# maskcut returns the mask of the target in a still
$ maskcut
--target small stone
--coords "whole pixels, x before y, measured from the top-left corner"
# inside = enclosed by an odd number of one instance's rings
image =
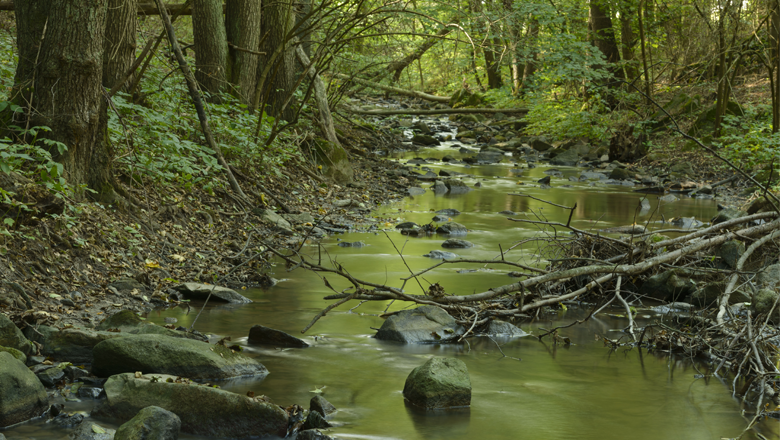
[[[336,412],[337,411],[336,407],[319,394],[311,399],[310,404],[310,411],[316,411],[326,416]]]
[[[457,239],[448,239],[442,243],[442,247],[447,248],[456,248],[461,249],[470,248],[474,246],[471,242],[465,240]]]
[[[445,259],[450,260],[458,258],[458,255],[450,252],[446,252],[437,250],[433,250],[428,253],[429,254],[424,254],[423,257],[428,257],[434,259]]]

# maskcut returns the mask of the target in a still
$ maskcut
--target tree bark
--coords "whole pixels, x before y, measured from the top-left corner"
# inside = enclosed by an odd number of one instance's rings
[[[254,51],[258,51],[261,37],[261,2],[257,0],[231,0],[227,2],[225,14],[225,24],[228,42],[238,47]],[[236,96],[245,104],[251,104],[254,95],[257,78],[258,55],[240,51],[230,46],[227,61],[229,75],[228,80],[233,86],[232,93]]]
[[[404,89],[396,87],[387,86],[347,75],[341,74],[336,74],[335,77],[353,82],[367,87],[395,93],[435,102],[449,103],[451,97],[445,97],[428,94],[427,93]]]
[[[626,63],[624,67],[626,79],[630,81],[634,80],[638,74],[633,51],[635,36],[633,28],[633,17],[635,16],[633,7],[624,2],[620,15],[621,27],[621,48],[623,61]]]
[[[772,124],[772,132],[777,133],[780,129],[780,0],[770,0],[770,7],[772,14],[770,25],[770,40],[772,47],[769,65],[774,67],[769,69],[770,83],[772,87],[772,107],[773,111]]]
[[[203,92],[210,94],[207,99],[210,102],[220,102],[219,92],[222,91],[227,81],[226,67],[227,63],[227,41],[222,12],[222,0],[193,0],[193,28],[195,51],[196,78]]]
[[[320,124],[327,140],[339,147],[340,143],[337,137],[333,120],[330,110],[327,98],[327,91],[324,83],[316,71],[313,65],[309,59],[302,46],[296,46],[296,55],[307,74],[313,82],[315,93],[315,99],[320,115]]]
[[[270,0],[263,4],[263,11],[261,19],[262,31],[268,34],[261,49],[266,55],[261,56],[258,72],[259,77],[258,82],[264,82],[262,95],[267,96],[266,101],[269,107],[264,110],[274,117],[289,121],[294,118],[295,112],[290,104],[285,107],[285,103],[294,91],[295,83],[295,52],[290,42],[290,34],[295,22],[295,16],[292,6],[291,0]],[[263,71],[269,67],[267,80],[262,77]],[[278,55],[273,57],[278,48]]]
[[[593,44],[601,51],[609,65],[609,71],[617,77],[622,78],[622,70],[617,68],[615,64],[620,61],[620,55],[618,46],[616,41],[610,13],[608,6],[600,3],[603,0],[590,0],[590,24],[593,35]]]
[[[17,38],[19,61],[15,78],[15,102],[24,108],[27,119],[21,126],[48,126],[52,132],[39,132],[39,136],[63,143],[67,150],[60,152],[56,146],[51,148],[52,157],[63,165],[63,176],[73,185],[85,185],[96,192],[89,195],[107,204],[115,199],[111,166],[112,152],[107,141],[107,126],[106,103],[102,86],[103,51],[106,28],[107,0],[40,0],[20,3],[16,4]]]
[[[136,48],[137,0],[108,0],[105,38],[103,52],[103,86],[110,89],[114,87],[118,81],[122,80],[125,74],[134,61]],[[132,84],[132,76],[126,80],[121,90],[127,92]]]
[[[496,49],[503,45],[500,39],[496,37],[486,40],[486,45],[483,49],[486,65],[486,70],[489,88],[494,89],[499,88],[503,86],[500,63],[500,53],[502,52]]]
[[[539,52],[536,45],[539,33],[539,24],[537,18],[532,18],[529,23],[529,32],[527,38],[533,45],[533,52],[530,59],[527,60],[525,66],[522,78],[522,85],[527,86],[531,81],[536,70],[536,66]]]

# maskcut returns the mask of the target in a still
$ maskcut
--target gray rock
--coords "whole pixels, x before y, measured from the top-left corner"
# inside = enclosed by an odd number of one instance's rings
[[[731,268],[735,268],[738,260],[744,254],[746,247],[744,243],[738,240],[730,240],[721,245],[718,250],[718,254],[722,261]]]
[[[568,166],[575,166],[580,160],[580,156],[575,149],[570,149],[557,155],[549,161],[552,165]]]
[[[551,181],[551,176],[547,175],[549,176],[543,177],[544,178],[538,180],[537,183],[539,183],[543,185],[549,185]]]
[[[81,378],[89,375],[89,373],[86,369],[76,366],[70,365],[64,368],[65,374],[69,381],[73,382]]]
[[[458,255],[450,252],[441,251],[437,250],[433,250],[428,253],[429,254],[424,254],[423,257],[428,257],[434,259],[445,259],[450,260],[458,258]]]
[[[41,382],[45,387],[54,387],[58,383],[65,378],[65,371],[61,368],[52,366],[37,373],[36,372],[36,376]]]
[[[203,342],[157,335],[142,335],[117,338],[104,341],[94,346],[92,371],[96,376],[106,377],[127,372],[136,372],[178,375],[192,379],[223,379],[246,376],[265,376],[268,372],[264,366],[254,359],[221,345],[212,345]]]
[[[516,326],[510,323],[503,321],[493,319],[489,323],[484,335],[499,336],[521,337],[528,336],[529,334]]]
[[[129,277],[121,277],[116,280],[112,282],[109,286],[114,288],[118,291],[124,293],[128,293],[134,291],[134,290],[142,293],[146,291],[146,287],[144,285],[133,278]]]
[[[513,211],[505,210],[504,211],[500,211],[499,214],[503,215],[507,215],[512,216],[517,214]]]
[[[431,134],[432,132],[428,125],[423,121],[418,121],[411,125],[411,128],[419,131],[424,134]]]
[[[414,229],[419,228],[419,225],[413,222],[403,222],[395,226],[396,229]]]
[[[307,430],[299,431],[296,437],[296,440],[333,440],[334,438],[326,435],[322,433],[315,429],[309,429]]]
[[[308,343],[285,332],[260,325],[255,325],[250,329],[248,339],[249,343],[271,345],[283,347],[297,347],[301,348],[308,347]]]
[[[681,217],[672,219],[671,224],[680,228],[687,229],[691,229],[700,227],[704,224],[701,221],[697,220],[693,217]]]
[[[446,194],[449,190],[448,188],[443,181],[441,181],[437,180],[432,187],[435,194]]]
[[[679,200],[679,198],[673,194],[668,194],[657,198],[661,201],[667,203],[675,202],[675,201]]]
[[[310,411],[316,411],[325,416],[329,416],[337,411],[336,407],[320,395],[315,395],[310,401]]]
[[[314,411],[310,411],[302,427],[302,430],[319,429],[323,429],[327,428],[331,426],[320,412]]]
[[[540,138],[536,138],[536,139],[531,140],[530,145],[535,151],[543,152],[555,147],[544,140]]]
[[[348,247],[361,248],[367,246],[366,243],[360,241],[354,242],[350,242],[340,241],[338,244],[339,247]]]
[[[581,173],[579,179],[580,181],[597,180],[607,180],[608,178],[604,173],[596,172],[591,172],[587,171]]]
[[[638,291],[640,294],[664,301],[675,301],[684,298],[693,293],[696,287],[692,281],[675,270],[669,270],[647,278]]]
[[[631,179],[635,176],[625,168],[616,168],[611,171],[609,178],[617,180],[624,180]]]
[[[488,164],[501,162],[505,156],[504,156],[503,152],[487,151],[480,151],[476,157],[478,163]]]
[[[6,352],[0,352],[0,400],[0,427],[7,427],[42,415],[49,407],[47,394],[42,384],[32,371],[26,368],[24,364]]]
[[[315,221],[314,217],[310,213],[306,212],[303,212],[299,214],[282,214],[283,218],[289,221],[288,222],[296,224],[310,223],[314,223]]]
[[[759,272],[755,279],[756,284],[761,288],[767,288],[772,289],[777,288],[780,284],[780,264],[775,264],[766,267],[759,271]]]
[[[412,310],[404,310],[387,318],[376,335],[376,339],[410,343],[431,343],[444,342],[458,338],[466,331],[444,310],[436,306],[425,305]]]
[[[778,301],[779,292],[773,289],[761,289],[754,294],[751,303],[751,310],[757,314],[763,314],[765,317],[774,307],[774,310],[770,319],[773,323],[777,324],[780,323],[780,303],[776,304]]]
[[[78,397],[86,399],[98,399],[103,391],[102,388],[87,386],[83,386],[78,389]]]
[[[450,194],[460,194],[467,193],[473,189],[465,185],[466,184],[459,180],[448,179],[443,182],[447,189]]]
[[[252,210],[253,213],[259,216],[261,220],[267,223],[272,225],[286,230],[290,230],[293,226],[286,219],[272,210],[268,209],[257,208],[257,209]]]
[[[650,210],[652,206],[649,200],[645,198],[643,198],[640,203],[640,211],[644,212]]]
[[[25,354],[29,354],[31,349],[31,345],[23,333],[4,313],[0,313],[0,346],[12,348],[20,351]]]
[[[4,347],[0,346],[0,352],[6,352],[10,354],[23,363],[27,364],[27,356],[19,350],[9,347]]]
[[[170,329],[163,327],[142,319],[134,311],[126,309],[118,312],[111,316],[101,321],[94,330],[103,331],[113,330],[109,333],[114,333],[119,330],[121,334],[116,336],[125,336],[128,334],[159,334],[172,337],[192,339],[206,341],[205,337],[192,333]],[[89,331],[89,329],[84,330]]]
[[[69,413],[60,413],[55,417],[47,422],[61,428],[72,428],[76,427],[82,423],[84,419],[84,415],[79,413],[67,414]]]
[[[413,143],[427,146],[434,145],[438,145],[441,143],[436,138],[430,135],[420,134],[415,134],[412,139]]]
[[[456,248],[461,249],[470,248],[474,246],[471,242],[465,240],[457,239],[448,239],[442,243],[442,248]]]
[[[231,289],[219,286],[198,283],[188,282],[174,287],[174,289],[182,293],[186,297],[191,299],[204,300],[211,294],[210,301],[219,301],[233,303],[251,303],[252,301]]]
[[[438,226],[435,232],[439,234],[458,235],[466,235],[468,232],[467,228],[463,225],[459,223],[455,222],[449,222]]]
[[[118,333],[77,328],[70,328],[62,330],[43,325],[38,327],[36,332],[26,330],[29,339],[42,345],[41,352],[44,356],[51,357],[56,360],[67,360],[74,363],[88,363],[92,362],[92,350],[95,345],[105,340],[123,336],[122,333]]]
[[[450,217],[441,215],[437,215],[432,218],[433,223],[434,222],[446,222],[450,220]]]
[[[736,209],[730,208],[726,208],[718,212],[718,213],[711,221],[712,225],[743,217],[748,215],[748,213],[744,211]]]
[[[418,187],[409,187],[407,190],[410,196],[414,196],[426,194],[426,190],[422,188]]]
[[[404,397],[413,405],[427,409],[440,409],[470,406],[471,398],[471,384],[467,368],[464,362],[456,358],[433,357],[421,366],[414,369],[407,378],[403,392]]]
[[[449,217],[453,217],[461,214],[460,210],[454,209],[442,209],[435,212],[437,213],[437,214],[449,216]]]
[[[113,440],[114,438],[115,430],[103,427],[89,420],[84,420],[68,437],[73,440]]]
[[[186,433],[217,438],[237,438],[274,436],[285,437],[289,418],[285,411],[277,405],[223,390],[194,383],[184,384],[176,382],[177,376],[162,375],[158,376],[145,375],[137,379],[132,373],[113,375],[105,384],[106,398],[99,407],[92,412],[95,417],[112,417],[124,421],[129,420],[144,408],[152,405],[160,407],[177,415],[181,420],[182,431]]]
[[[156,406],[149,406],[139,411],[133,418],[119,427],[114,436],[114,440],[177,440],[181,429],[181,420],[176,414]]]

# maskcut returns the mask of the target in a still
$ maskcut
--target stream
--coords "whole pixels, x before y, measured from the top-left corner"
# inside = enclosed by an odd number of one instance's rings
[[[740,415],[740,402],[731,396],[728,383],[696,377],[707,372],[707,365],[679,357],[651,353],[636,348],[612,351],[601,342],[600,336],[618,339],[627,323],[622,309],[607,309],[584,324],[559,331],[573,342],[570,346],[554,345],[549,337],[542,342],[532,337],[511,339],[475,337],[458,344],[406,345],[375,340],[372,336],[382,324],[380,313],[409,305],[383,302],[349,303],[327,314],[302,337],[313,346],[305,349],[277,349],[246,344],[249,328],[257,323],[297,335],[328,302],[322,298],[332,293],[316,274],[299,270],[287,273],[281,261],[271,275],[283,281],[269,290],[248,289],[240,292],[255,302],[240,306],[208,306],[197,321],[197,330],[215,335],[212,341],[228,336],[265,365],[271,373],[262,381],[243,379],[220,383],[222,388],[244,394],[251,390],[285,407],[296,402],[307,409],[309,400],[319,392],[339,409],[329,434],[344,439],[599,439],[713,439],[738,437],[749,421]],[[652,221],[677,217],[694,217],[706,223],[717,211],[714,200],[687,198],[659,205],[655,195],[648,196],[654,209],[640,214],[637,207],[643,195],[629,187],[568,180],[570,176],[578,177],[585,168],[555,167],[562,174],[553,176],[550,189],[541,189],[536,182],[554,167],[543,164],[518,175],[506,159],[500,164],[469,166],[436,162],[423,165],[438,174],[441,169],[470,174],[462,179],[472,188],[479,181],[482,186],[462,195],[436,195],[430,190],[374,212],[377,230],[334,235],[317,244],[308,244],[301,250],[311,256],[337,261],[356,277],[399,286],[410,270],[418,271],[440,261],[421,256],[435,249],[453,252],[462,258],[493,259],[522,239],[539,236],[539,227],[510,221],[499,211],[515,211],[515,218],[567,222],[569,211],[529,198],[507,195],[520,192],[565,206],[577,205],[571,221],[575,228],[591,230],[649,222],[651,229],[667,227]],[[472,405],[468,410],[424,414],[405,405],[402,391],[407,374],[433,355],[457,357],[467,364],[472,384]],[[424,287],[437,281],[449,294],[469,294],[517,281],[507,275],[511,267],[460,264],[445,264],[421,276]],[[468,249],[441,249],[445,236],[407,237],[392,229],[401,220],[429,224],[436,211],[447,208],[463,212],[452,219],[470,229],[465,239],[476,245]],[[568,309],[541,315],[538,321],[518,325],[531,335],[585,317],[590,308],[569,305]],[[28,424],[3,432],[10,438],[65,439],[65,433],[39,424]],[[181,307],[152,312],[146,319],[161,325],[170,317],[188,328],[201,305],[193,302],[192,309]],[[400,154],[392,159],[404,161],[414,157],[470,156],[478,151],[460,153],[449,141],[438,146]],[[536,243],[530,242],[506,253],[506,259],[542,266]],[[640,308],[636,325],[643,326],[666,318],[648,308]],[[765,438],[780,439],[778,421],[767,421],[756,428]],[[69,403],[68,410],[90,411],[89,402]],[[349,285],[331,275],[327,281],[338,291]],[[422,293],[413,280],[404,287],[410,293]],[[341,242],[364,242],[364,247],[340,247]],[[744,438],[759,438],[750,432]]]

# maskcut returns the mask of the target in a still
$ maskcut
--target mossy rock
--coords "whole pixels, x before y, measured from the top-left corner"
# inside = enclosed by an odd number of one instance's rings
[[[477,93],[473,93],[466,89],[462,89],[457,92],[451,96],[449,103],[450,107],[455,108],[466,107],[470,106],[472,107],[479,106],[484,104],[484,95]]]
[[[143,319],[134,312],[130,310],[123,310],[105,319],[98,324],[94,329],[101,331],[112,329],[127,327],[135,327],[139,325],[147,324]]]
[[[657,152],[652,152],[647,155],[646,158],[652,162],[665,161],[669,159],[669,155],[667,153]]]
[[[0,352],[6,352],[10,354],[16,358],[17,359],[26,364],[27,360],[27,358],[25,354],[18,350],[14,348],[0,346]]]
[[[766,315],[774,306],[774,310],[770,319],[775,324],[780,323],[780,303],[776,307],[775,304],[778,300],[779,293],[775,290],[771,289],[761,289],[753,295],[751,303],[751,308],[754,313]]]
[[[352,182],[354,178],[354,170],[349,160],[349,156],[346,150],[341,146],[321,138],[317,138],[311,144],[317,163],[321,164],[325,175],[340,184],[344,184]]]
[[[747,214],[753,214],[761,212],[765,212],[774,211],[774,207],[772,201],[763,196],[754,201],[747,209]]]
[[[653,244],[656,243],[669,239],[670,237],[667,236],[662,234],[655,233],[648,237],[647,236],[646,242]]]

